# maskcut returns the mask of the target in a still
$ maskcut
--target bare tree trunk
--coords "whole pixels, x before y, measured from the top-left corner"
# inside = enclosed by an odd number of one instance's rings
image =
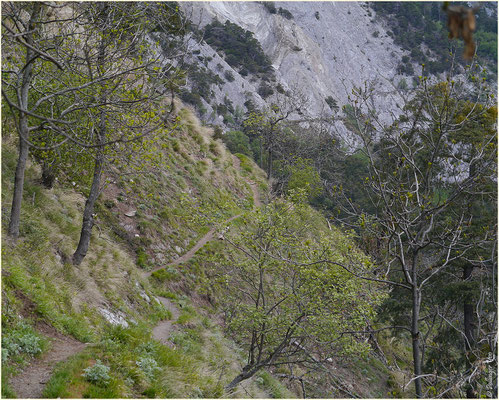
[[[94,210],[96,201],[98,198],[100,190],[100,184],[103,168],[103,159],[104,157],[102,149],[98,149],[98,153],[96,159],[94,167],[94,174],[90,192],[85,204],[85,208],[83,214],[83,220],[79,243],[77,248],[73,256],[72,261],[75,266],[80,265],[87,253],[91,236],[91,233],[94,222]]]
[[[28,119],[26,114],[19,110],[19,123],[18,128],[19,132],[19,155],[15,175],[13,197],[8,231],[8,235],[16,241],[19,235],[19,230],[21,207],[23,194],[25,170],[29,152],[29,145],[27,141],[29,138]],[[22,85],[19,93],[18,91],[20,109],[27,110],[28,106],[29,89],[33,78],[33,67],[35,52],[29,47],[27,47],[26,54],[26,65],[23,72]],[[33,33],[35,28],[35,24],[39,17],[41,10],[41,3],[34,3],[32,12],[28,26],[27,31],[32,33],[25,34],[25,39],[28,44],[32,46],[34,42]]]
[[[421,361],[420,344],[419,319],[420,307],[420,292],[417,283],[417,277],[415,261],[415,256],[413,262],[412,283],[412,318],[411,329],[412,343],[413,357],[415,380],[415,389],[417,398],[422,398],[422,386],[420,377],[422,373]]]
[[[24,184],[24,178],[29,149],[29,145],[20,136],[19,141],[19,155],[15,172],[14,189],[8,232],[8,234],[16,241],[19,235],[20,215]],[[27,136],[27,128],[25,134]]]
[[[44,186],[48,189],[51,189],[53,186],[55,178],[55,176],[51,167],[44,161],[42,164],[42,174],[41,181]]]
[[[268,152],[268,158],[267,173],[267,177],[270,181],[272,177],[272,160],[273,158],[272,149],[269,149]]]
[[[238,375],[226,386],[225,385],[225,390],[228,392],[232,391],[239,383],[251,377],[258,371],[263,367],[257,365],[251,368],[245,367],[242,372]]]
[[[87,253],[91,237],[91,233],[94,222],[94,212],[95,204],[100,193],[100,185],[104,164],[104,144],[106,139],[107,127],[106,114],[105,110],[101,108],[99,119],[99,127],[96,138],[97,143],[96,156],[94,167],[94,173],[89,195],[86,201],[83,215],[83,219],[79,242],[76,250],[72,258],[73,265],[79,266]],[[104,37],[100,37],[99,52],[96,69],[101,74],[101,69],[104,64],[106,53],[106,45]],[[104,90],[99,97],[100,104],[104,104],[106,99],[106,94]],[[100,5],[103,15],[107,12],[108,6],[105,2]]]
[[[471,351],[474,345],[475,340],[474,337],[473,324],[474,308],[473,304],[468,301],[470,300],[465,300],[464,305],[464,318],[463,325],[464,323],[465,343],[465,348],[467,353]],[[464,268],[463,273],[463,281],[470,280],[473,269],[472,265],[467,264]],[[471,381],[466,390],[466,394],[467,398],[476,398],[476,394],[474,386]],[[471,367],[471,362],[467,359],[467,367]]]

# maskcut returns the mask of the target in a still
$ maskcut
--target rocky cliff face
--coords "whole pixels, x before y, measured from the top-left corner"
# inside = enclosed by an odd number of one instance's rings
[[[348,102],[348,96],[354,86],[363,86],[366,82],[376,86],[380,95],[377,100],[380,111],[386,115],[397,108],[397,99],[394,88],[401,77],[396,75],[396,67],[403,54],[402,50],[396,46],[375,14],[365,3],[355,2],[275,2],[275,8],[288,10],[294,18],[288,19],[278,13],[272,13],[260,2],[194,2],[180,4],[192,21],[203,27],[215,18],[223,23],[228,20],[253,33],[270,59],[275,70],[277,82],[292,93],[304,95],[307,99],[304,113],[314,118],[324,112],[332,113],[325,100],[330,95],[340,107]],[[264,100],[257,93],[258,82],[250,76],[244,77],[230,67],[216,51],[206,44],[192,44],[192,49],[200,50],[202,56],[213,57],[206,67],[214,71],[217,64],[221,64],[225,70],[230,70],[236,79],[214,88],[215,103],[221,103],[226,95],[236,105],[244,109],[243,103],[250,98],[259,106],[272,101],[272,96]],[[214,115],[212,107],[206,103],[207,112],[204,117],[207,122],[221,123],[221,117]]]

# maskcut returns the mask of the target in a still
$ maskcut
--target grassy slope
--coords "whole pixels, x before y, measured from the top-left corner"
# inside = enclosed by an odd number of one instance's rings
[[[204,278],[202,254],[224,246],[221,242],[212,242],[186,265],[172,266],[170,262],[185,252],[212,227],[221,225],[227,218],[253,208],[252,193],[247,181],[255,181],[263,194],[267,187],[263,172],[250,160],[243,157],[240,168],[235,168],[232,156],[220,142],[212,139],[210,130],[202,126],[188,109],[180,109],[181,127],[153,144],[156,155],[153,159],[143,158],[140,173],[111,180],[98,203],[97,218],[88,255],[78,269],[67,263],[77,244],[85,198],[70,185],[57,184],[52,190],[45,190],[38,182],[41,170],[32,163],[27,170],[20,239],[14,247],[5,235],[8,218],[2,219],[2,323],[5,343],[16,340],[27,332],[34,337],[40,337],[38,355],[51,346],[35,328],[37,319],[47,321],[61,332],[91,344],[82,352],[61,365],[45,388],[45,397],[224,397],[223,388],[241,368],[244,356],[241,349],[223,335],[216,309],[210,305],[209,298],[199,287]],[[389,373],[384,366],[368,360],[341,367],[343,373],[353,372],[352,381],[364,382],[352,388],[366,397],[384,397],[390,388],[386,384]],[[298,385],[292,383],[289,390],[268,372],[262,372],[238,388],[232,397],[294,397],[301,393]],[[16,160],[15,135],[4,128],[2,152],[2,213],[8,215]],[[172,339],[174,348],[162,345],[151,338],[152,329],[159,320],[171,318],[171,313],[153,298],[160,295],[170,298],[181,310]],[[19,372],[32,355],[22,349],[18,354],[9,355],[2,370],[2,396],[15,396],[8,384],[8,376]],[[98,359],[111,369],[92,384],[82,376],[85,369],[95,364]],[[121,316],[128,322],[128,328],[109,325],[102,316],[100,308]],[[167,272],[147,279],[142,272],[164,265]],[[21,311],[26,309],[26,297],[35,305],[28,313]],[[324,397],[325,393],[309,388],[309,395]],[[331,389],[327,396],[343,397],[342,393]],[[133,218],[123,215],[130,210],[137,211]]]

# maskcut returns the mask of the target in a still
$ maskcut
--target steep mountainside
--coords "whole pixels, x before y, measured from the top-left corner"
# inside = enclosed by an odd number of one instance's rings
[[[219,140],[214,140],[212,130],[202,126],[190,111],[177,103],[179,127],[152,143],[156,156],[142,159],[140,172],[124,174],[121,179],[108,182],[98,203],[89,253],[79,267],[69,264],[70,255],[77,244],[84,199],[79,188],[64,181],[47,190],[40,183],[41,168],[35,163],[28,164],[19,242],[15,244],[5,235],[8,219],[3,217],[2,266],[2,397],[67,397],[74,398],[147,397],[213,397],[230,396],[224,389],[245,363],[245,352],[225,333],[224,314],[218,303],[222,294],[214,291],[207,271],[213,254],[223,254],[230,246],[219,240],[229,228],[247,231],[253,222],[249,212],[267,204],[268,187],[262,171],[245,155],[232,155]],[[378,355],[372,354],[366,358],[349,361],[334,360],[334,380],[328,382],[322,374],[310,375],[306,392],[315,396],[342,396],[353,392],[366,397],[382,397],[392,388],[396,379],[378,359]],[[230,397],[296,397],[302,391],[298,382],[282,378],[289,375],[286,368],[269,371],[263,370],[237,388]],[[2,204],[10,204],[16,157],[15,141],[11,125],[5,125],[2,145]],[[324,217],[309,207],[307,212],[318,232],[329,232]],[[126,171],[127,167],[117,166],[118,171]]]
[[[275,2],[275,6],[289,11],[294,18],[289,19],[278,13],[270,13],[267,7],[257,2],[194,2],[181,4],[194,23],[203,27],[215,18],[223,23],[228,20],[253,33],[274,67],[277,82],[294,96],[304,96],[307,103],[302,112],[308,117],[317,117],[323,113],[330,114],[331,110],[325,99],[331,96],[339,107],[347,103],[352,87],[362,85],[366,82],[374,82],[386,95],[379,98],[379,108],[384,111],[393,110],[397,104],[397,97],[393,90],[400,77],[395,69],[404,52],[392,41],[381,21],[376,20],[375,13],[362,2]],[[206,44],[196,45],[192,49],[198,49],[204,57],[214,57],[207,64],[208,69],[216,71],[216,65],[221,64],[225,70],[230,70],[236,80],[214,88],[215,95],[212,104],[223,103],[225,96],[245,111],[244,102],[250,99],[259,107],[274,96],[264,100],[258,93],[259,82],[251,76],[244,77],[231,67]],[[223,124],[223,117],[211,114],[212,107],[204,102],[207,112],[205,117],[209,123]],[[295,114],[292,119],[302,118]]]
[[[187,2],[181,4],[182,9],[200,31],[199,39],[191,42],[191,48],[198,56],[192,58],[191,62],[207,69],[222,78],[211,87],[212,93],[205,96],[197,104],[204,120],[209,123],[236,128],[241,122],[241,115],[248,110],[246,102],[250,99],[257,108],[272,103],[286,90],[291,97],[306,99],[305,106],[297,113],[291,114],[290,119],[299,120],[305,117],[315,117],[327,115],[347,104],[352,88],[368,86],[376,91],[376,105],[382,118],[387,119],[391,113],[398,114],[401,98],[397,90],[417,86],[418,76],[423,74],[421,63],[427,58],[435,65],[447,52],[446,47],[429,49],[425,42],[407,47],[402,35],[418,37],[427,30],[423,22],[407,31],[402,28],[396,29],[395,21],[400,17],[400,6],[392,19],[377,14],[374,8],[381,9],[366,2]],[[204,27],[215,19],[223,24],[228,21],[252,33],[270,60],[275,72],[275,81],[267,82],[227,63],[227,54],[201,40]],[[216,105],[231,103],[237,110],[229,117],[218,109]],[[487,12],[497,16],[497,8],[492,4],[487,3]],[[349,139],[348,132],[338,125],[344,141]],[[439,18],[445,21],[445,14],[438,5]],[[421,59],[412,55],[415,50],[425,54]],[[410,64],[410,74],[403,68],[404,62]],[[224,79],[224,73],[233,76],[230,80]],[[437,21],[442,31],[445,23]],[[269,85],[273,90],[261,90]],[[394,36],[394,30],[401,33]]]

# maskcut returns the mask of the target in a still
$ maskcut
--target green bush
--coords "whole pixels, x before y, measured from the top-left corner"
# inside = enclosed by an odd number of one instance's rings
[[[322,190],[321,180],[318,172],[312,164],[312,161],[304,159],[298,158],[293,165],[287,168],[288,169],[289,177],[286,190],[287,192],[301,190],[305,190],[306,194],[309,199],[312,199],[320,194]]]
[[[231,71],[225,71],[224,75],[225,79],[229,82],[233,82],[235,80],[234,76]]]
[[[103,386],[107,386],[110,380],[109,372],[110,368],[102,363],[99,359],[94,365],[85,369],[82,375],[86,380],[97,385]]]
[[[170,281],[179,279],[179,275],[177,271],[172,267],[167,267],[156,271],[151,274],[151,276],[161,282]]]
[[[46,344],[43,338],[36,333],[30,325],[23,321],[19,321],[11,330],[4,327],[2,339],[2,362],[5,362],[9,359],[15,356],[25,354],[32,356],[38,355],[43,351]]]
[[[239,26],[227,20],[224,24],[215,20],[205,27],[204,35],[206,43],[216,49],[224,52],[226,56],[225,61],[234,68],[239,68],[241,74],[250,72],[249,73],[267,77],[273,79],[274,77],[272,65],[269,58],[265,54],[258,40],[254,38],[253,33],[243,29]]]
[[[148,379],[153,380],[155,375],[162,368],[159,368],[158,364],[153,358],[149,357],[141,357],[136,363],[136,364],[144,373],[147,377]]]
[[[257,91],[259,95],[263,98],[266,98],[274,93],[272,87],[264,82],[262,82],[259,87]]]
[[[136,251],[137,257],[137,265],[142,268],[144,268],[144,269],[148,267],[148,257],[146,252],[141,248],[140,248]]]
[[[248,156],[252,155],[249,139],[247,135],[240,131],[229,131],[224,134],[222,138],[227,147],[233,154],[238,153],[244,154]]]

